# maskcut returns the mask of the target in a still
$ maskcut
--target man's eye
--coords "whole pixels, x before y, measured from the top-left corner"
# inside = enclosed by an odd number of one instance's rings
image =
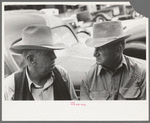
[[[103,52],[103,49],[101,48],[99,49],[98,50],[98,51]]]

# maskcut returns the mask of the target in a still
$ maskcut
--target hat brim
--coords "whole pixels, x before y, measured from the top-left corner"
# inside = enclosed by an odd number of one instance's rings
[[[23,50],[29,49],[38,50],[60,50],[65,48],[67,47],[63,44],[61,43],[59,43],[52,46],[46,45],[41,46],[33,45],[19,45],[10,47],[10,51],[11,51],[18,54],[22,54]]]
[[[90,38],[86,40],[85,44],[90,47],[100,47],[105,45],[108,44],[119,41],[129,38],[131,35],[132,34],[127,34],[129,35],[125,35],[114,38],[104,38],[106,39],[102,38]]]

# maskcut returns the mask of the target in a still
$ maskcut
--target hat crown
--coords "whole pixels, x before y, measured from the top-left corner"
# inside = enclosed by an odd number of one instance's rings
[[[53,45],[54,44],[52,34],[50,27],[46,26],[38,25],[39,26],[33,25],[31,26],[29,26],[23,29],[22,32],[22,40],[24,45],[40,45],[38,46],[45,44],[49,45]]]
[[[117,37],[116,38],[123,35],[123,30],[122,25],[120,21],[114,21],[112,22],[113,21],[109,22],[95,23],[93,26],[93,38],[106,38],[115,37],[113,38]]]

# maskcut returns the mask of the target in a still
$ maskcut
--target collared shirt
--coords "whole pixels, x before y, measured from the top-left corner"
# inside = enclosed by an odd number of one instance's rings
[[[52,75],[47,81],[44,86],[45,87],[41,87],[33,82],[30,78],[27,71],[26,70],[27,81],[28,79],[29,91],[32,93],[34,100],[54,100],[53,86],[53,82],[55,75],[54,77],[54,73],[52,73]],[[4,84],[4,99],[7,100],[13,100],[14,97],[15,87],[14,75],[16,72],[6,78]],[[66,82],[67,84],[69,89],[70,95],[72,100],[77,100],[77,97],[72,83],[68,75],[66,70],[60,66],[56,65],[58,66],[56,66],[60,73],[65,83]]]
[[[52,71],[52,75],[47,81],[44,85],[44,87],[42,87],[36,84],[30,79],[27,69],[26,70],[26,74],[28,82],[29,90],[32,94],[35,101],[36,100],[54,100],[53,87],[54,74]]]
[[[100,65],[94,64],[96,65],[92,66],[90,70],[85,75],[83,78],[81,86],[80,97],[81,100],[124,100],[145,99],[146,97],[146,72],[145,65],[138,63],[134,60],[123,55],[122,56],[122,60],[120,64],[117,68],[115,72],[108,70]]]

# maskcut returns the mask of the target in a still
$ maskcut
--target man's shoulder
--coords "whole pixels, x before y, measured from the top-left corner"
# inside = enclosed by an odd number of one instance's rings
[[[142,72],[145,71],[146,71],[146,60],[139,59],[131,57],[125,56],[125,58],[127,62],[128,67],[136,68],[134,69]]]
[[[12,73],[12,74],[8,76],[3,80],[6,82],[14,79],[14,74],[16,73]]]
[[[90,73],[96,71],[98,69],[98,65],[96,63],[94,64],[91,66],[90,65],[90,70],[89,68],[88,73]]]
[[[22,69],[18,69],[20,70],[16,71],[10,75],[5,78],[4,79],[4,84],[7,85],[11,85],[11,82],[13,85],[14,81],[15,77],[14,77],[16,73],[18,73],[22,71]]]
[[[68,73],[66,69],[59,65],[54,66],[56,67],[60,74],[64,79],[65,76],[65,79],[67,75],[68,77]]]
[[[59,72],[61,76],[65,83],[66,81],[67,83],[71,81],[70,80],[68,73],[66,69],[59,65],[54,66],[56,67]]]
[[[4,93],[10,92],[8,91],[10,90],[14,91],[15,85],[14,78],[14,74],[16,73],[12,73],[12,74],[5,78],[3,83],[4,85]]]
[[[55,66],[60,73],[60,74],[63,73],[67,73],[67,70],[61,66],[59,65],[57,65]]]
[[[93,74],[96,74],[98,70],[99,65],[97,65],[96,63],[94,64],[92,66],[91,65],[89,70],[85,72],[85,74],[89,79],[92,75],[93,77]]]

